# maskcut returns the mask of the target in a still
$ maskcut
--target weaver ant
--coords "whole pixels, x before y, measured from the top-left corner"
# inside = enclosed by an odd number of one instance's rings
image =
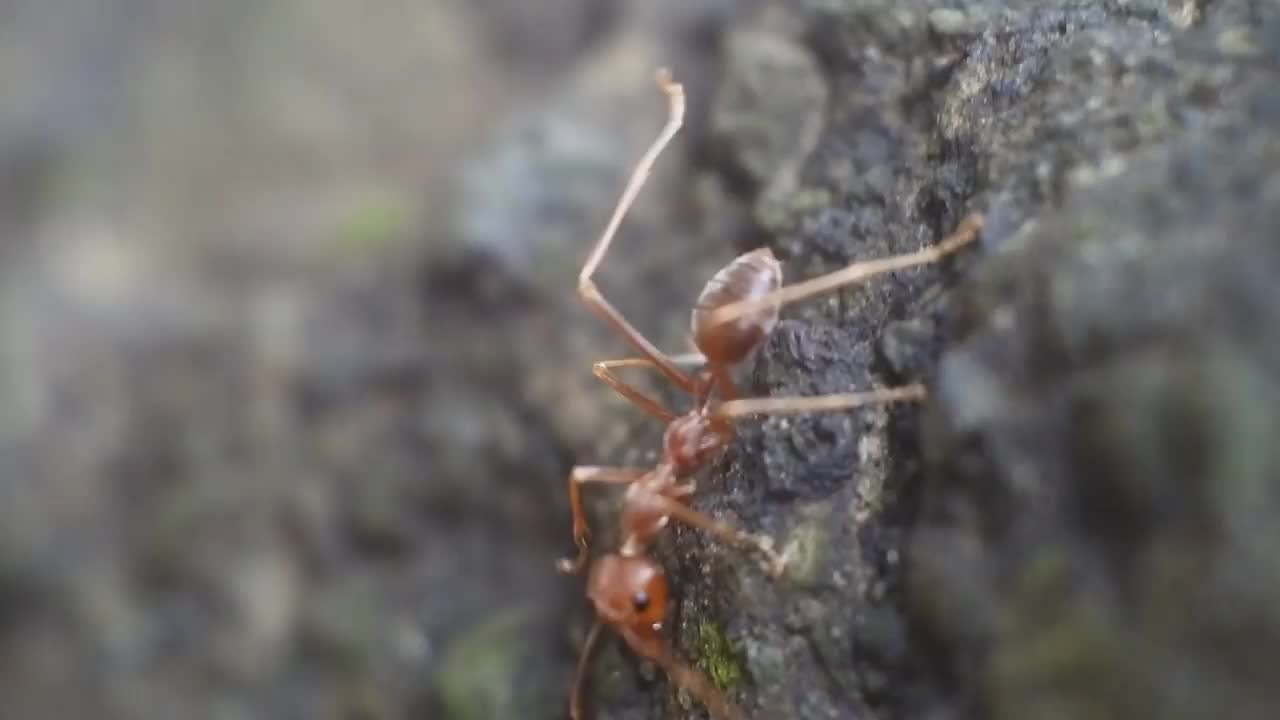
[[[646,180],[655,160],[682,126],[685,107],[683,89],[665,69],[658,71],[657,82],[670,101],[667,123],[635,167],[606,227],[581,270],[577,292],[586,305],[622,335],[643,357],[595,362],[593,374],[644,412],[666,423],[661,459],[653,468],[574,466],[567,482],[578,557],[557,562],[562,573],[580,573],[588,561],[587,530],[579,489],[585,482],[627,485],[620,521],[622,541],[617,551],[598,558],[589,573],[587,592],[597,614],[580,655],[569,705],[572,720],[581,719],[581,691],[590,653],[604,623],[619,633],[634,652],[662,666],[673,682],[695,694],[718,720],[738,715],[698,672],[678,660],[663,644],[659,635],[665,619],[668,587],[663,569],[647,550],[672,518],[764,555],[768,572],[775,577],[781,574],[787,557],[774,552],[771,538],[751,535],[692,509],[682,502],[696,490],[691,476],[727,446],[733,436],[733,420],[741,416],[848,409],[867,404],[924,400],[926,393],[922,384],[812,397],[739,398],[729,370],[743,361],[766,339],[778,321],[781,306],[879,274],[936,261],[974,241],[982,225],[981,215],[966,216],[956,231],[936,245],[915,252],[851,265],[844,269],[783,288],[780,264],[767,247],[744,253],[719,270],[704,287],[690,315],[692,340],[699,352],[688,356],[671,356],[658,349],[603,297],[592,279],[622,219]],[[614,368],[651,366],[693,398],[694,408],[679,416],[613,374]],[[678,367],[691,361],[703,367],[691,375]]]

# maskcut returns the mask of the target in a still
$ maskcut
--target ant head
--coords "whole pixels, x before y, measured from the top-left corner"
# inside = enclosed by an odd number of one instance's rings
[[[588,594],[601,618],[620,631],[636,651],[653,658],[660,651],[659,634],[665,617],[668,588],[664,571],[652,558],[641,556],[627,556],[611,554],[599,558],[594,565],[588,583]]]

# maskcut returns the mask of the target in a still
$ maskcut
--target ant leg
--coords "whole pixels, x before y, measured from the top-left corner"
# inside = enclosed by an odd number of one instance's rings
[[[584,567],[588,558],[587,538],[588,534],[585,517],[582,507],[579,485],[589,482],[628,484],[633,482],[645,474],[649,470],[640,468],[585,466],[575,466],[569,475],[568,486],[573,523],[573,536],[579,552],[575,559],[560,559],[557,563],[557,567],[563,574],[578,574]]]
[[[706,358],[699,351],[679,354],[666,354],[668,360],[679,366],[685,366],[698,367],[706,364]],[[657,369],[657,365],[650,359],[645,357],[633,357],[621,359],[602,361],[611,368],[646,367]]]
[[[645,655],[661,666],[673,684],[687,690],[705,705],[713,720],[734,720],[742,716],[705,677],[692,667],[681,661],[668,650],[663,650],[655,654],[646,652]]]
[[[700,407],[705,404],[711,393],[719,386],[723,395],[728,398],[736,397],[737,391],[730,375],[723,366],[714,365],[709,368],[710,380],[695,379],[695,404]],[[706,357],[698,351],[667,356],[676,365],[695,367],[705,367],[709,365]],[[656,368],[655,364],[647,358],[628,358],[619,360],[606,361],[602,363],[610,367],[626,367],[643,366]]]
[[[650,360],[663,375],[687,392],[694,392],[694,381],[682,372],[666,354],[655,346],[627,321],[624,316],[605,299],[591,278],[599,265],[623,218],[645,181],[658,156],[682,126],[685,106],[683,87],[672,80],[669,71],[663,69],[658,72],[657,79],[659,86],[669,99],[669,116],[666,125],[635,167],[606,227],[581,270],[578,285],[579,295],[589,308],[620,332],[626,340]]]
[[[927,395],[925,387],[918,384],[860,392],[834,394],[815,396],[750,398],[727,401],[714,408],[714,416],[728,419],[759,414],[799,414],[815,412],[850,409],[865,405],[907,401],[923,401]]]
[[[983,225],[983,217],[977,213],[971,213],[962,220],[955,231],[935,245],[910,253],[856,263],[843,269],[782,288],[758,298],[726,304],[711,312],[707,325],[718,325],[771,306],[780,306],[878,275],[897,270],[935,262],[973,242],[977,237]]]
[[[630,401],[648,414],[665,423],[671,423],[677,416],[657,402],[618,378],[610,372],[608,360],[604,362],[598,362],[593,365],[593,374],[620,395]]]
[[[585,640],[576,668],[570,696],[570,706],[569,711],[571,720],[581,720],[581,713],[582,686],[586,674],[590,655],[601,631],[603,626],[602,620],[596,619],[591,628]]]
[[[638,406],[647,413],[665,423],[669,423],[675,419],[676,415],[651,398],[645,395],[629,384],[624,382],[612,373],[610,369],[640,366],[656,368],[655,364],[647,358],[627,358],[623,359],[598,362],[593,365],[593,374],[622,396]],[[706,361],[700,354],[692,353],[668,357],[675,364],[700,364]]]
[[[687,525],[712,533],[726,543],[760,552],[766,558],[765,569],[772,577],[780,576],[785,567],[787,557],[774,552],[772,539],[744,532],[727,523],[712,518],[668,497],[658,496],[657,501],[665,513]]]

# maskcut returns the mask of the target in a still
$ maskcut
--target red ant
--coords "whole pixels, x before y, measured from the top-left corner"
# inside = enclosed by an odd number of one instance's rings
[[[738,715],[701,675],[665,649],[659,634],[665,619],[668,588],[664,570],[646,551],[672,518],[714,534],[730,543],[762,552],[770,575],[780,576],[787,557],[774,552],[771,538],[752,535],[691,509],[682,501],[696,490],[690,477],[728,445],[733,436],[733,420],[741,416],[846,409],[868,404],[925,399],[925,388],[920,384],[825,396],[740,399],[730,374],[773,330],[783,305],[878,274],[933,262],[973,241],[981,227],[982,217],[970,214],[953,234],[936,245],[916,252],[857,264],[802,283],[782,288],[781,266],[767,247],[742,254],[718,271],[702,290],[691,314],[692,340],[700,353],[675,357],[662,352],[629,323],[602,295],[592,279],[618,227],[659,155],[682,126],[685,106],[683,89],[665,69],[658,72],[657,82],[670,101],[668,123],[636,166],[610,220],[580,272],[578,293],[588,307],[612,326],[644,357],[596,362],[593,374],[648,414],[666,423],[661,460],[652,468],[576,466],[567,481],[578,557],[558,561],[561,572],[580,573],[588,560],[587,530],[578,486],[587,483],[627,484],[621,518],[622,543],[617,551],[597,559],[590,572],[587,590],[598,616],[586,638],[574,680],[569,712],[573,720],[581,719],[581,690],[589,655],[604,623],[615,628],[634,652],[662,666],[673,682],[695,694],[718,720]],[[679,416],[614,375],[612,369],[641,365],[652,367],[694,398],[694,409]],[[690,376],[678,367],[692,360],[704,367]],[[712,402],[717,391],[723,401]]]

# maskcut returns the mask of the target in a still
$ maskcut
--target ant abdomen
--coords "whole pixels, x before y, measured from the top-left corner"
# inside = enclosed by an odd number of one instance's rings
[[[761,248],[739,256],[718,271],[704,287],[692,312],[691,325],[694,341],[700,352],[710,361],[723,366],[731,366],[742,362],[771,331],[778,321],[779,308],[775,305],[721,324],[711,325],[707,322],[712,311],[727,304],[762,297],[779,288],[782,281],[781,266],[768,248]]]

